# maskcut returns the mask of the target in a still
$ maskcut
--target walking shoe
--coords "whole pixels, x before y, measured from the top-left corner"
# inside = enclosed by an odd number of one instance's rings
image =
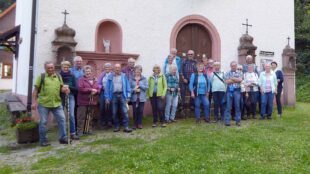
[[[123,132],[128,133],[132,132],[132,129],[131,129],[127,127],[125,128],[124,128]]]
[[[259,120],[264,120],[266,118],[264,117],[260,117]]]
[[[206,118],[204,120],[206,123],[210,123],[210,119],[206,119]]]
[[[164,122],[168,123],[171,123],[171,120],[167,120]]]
[[[271,116],[267,116],[268,121],[269,120],[272,119]]]
[[[142,129],[142,125],[140,123],[137,127],[138,129]]]
[[[152,127],[154,128],[157,127],[157,123],[153,123]]]
[[[282,118],[282,114],[278,114],[278,117],[281,118]]]
[[[46,141],[41,143],[40,142],[40,146],[44,147],[52,145],[51,144],[47,142],[49,141]]]
[[[68,140],[66,139],[60,139],[59,142],[61,144],[69,144]]]
[[[173,119],[169,120],[174,123],[178,121],[174,119]]]
[[[135,124],[132,128],[132,130],[136,130],[137,128],[137,126]]]
[[[121,130],[119,129],[121,128],[117,127],[115,128],[114,128],[113,132],[119,132]]]
[[[200,118],[197,118],[196,121],[197,124],[201,123],[201,122]]]
[[[167,124],[163,123],[161,125],[162,128],[166,127],[166,125]]]
[[[253,119],[257,119],[255,114],[253,117]]]
[[[230,123],[225,123],[225,126],[231,126]]]
[[[237,121],[236,126],[240,127],[242,125],[240,124],[242,123],[238,122]]]
[[[70,134],[70,139],[73,140],[79,140],[80,139],[79,136],[78,136],[74,134],[72,134],[71,136]]]

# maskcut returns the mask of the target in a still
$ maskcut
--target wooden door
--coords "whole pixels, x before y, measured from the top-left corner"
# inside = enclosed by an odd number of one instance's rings
[[[187,51],[191,49],[195,51],[195,59],[199,60],[200,62],[203,56],[204,55],[209,58],[212,56],[212,48],[210,35],[208,31],[201,25],[197,24],[186,24],[179,32],[176,41],[176,47],[178,51],[178,55],[183,58],[187,52]]]

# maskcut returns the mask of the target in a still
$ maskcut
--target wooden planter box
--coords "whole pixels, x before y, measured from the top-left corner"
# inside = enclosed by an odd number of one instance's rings
[[[16,133],[17,143],[22,144],[27,143],[31,143],[38,142],[39,140],[39,135],[38,124],[35,128],[31,129],[24,130],[18,129],[16,129]]]

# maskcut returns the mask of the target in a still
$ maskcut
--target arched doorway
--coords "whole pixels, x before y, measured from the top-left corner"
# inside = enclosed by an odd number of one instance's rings
[[[199,62],[204,57],[208,57],[208,58],[212,56],[212,43],[209,32],[202,25],[198,24],[187,24],[180,30],[177,36],[176,41],[176,47],[180,56],[184,56],[185,53],[190,49],[194,50],[195,52],[195,57]]]
[[[182,18],[177,22],[172,31],[170,41],[170,48],[178,48],[178,55],[184,58],[184,54],[190,49],[194,49],[196,58],[201,59],[205,53],[206,57],[215,59],[217,61],[221,61],[221,42],[219,34],[217,30],[213,24],[206,18],[200,15],[191,15]]]
[[[96,41],[95,50],[96,52],[115,53],[121,53],[122,51],[122,31],[120,25],[115,21],[111,19],[104,19],[98,23],[96,30]],[[109,44],[109,51],[106,50],[104,43],[104,40],[108,46]]]

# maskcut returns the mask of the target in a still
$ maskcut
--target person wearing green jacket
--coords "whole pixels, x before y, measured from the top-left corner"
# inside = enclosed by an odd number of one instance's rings
[[[167,84],[166,80],[165,75],[161,74],[160,66],[156,65],[153,68],[153,75],[149,77],[148,82],[149,87],[147,93],[147,95],[150,99],[152,108],[153,116],[153,127],[157,127],[158,117],[159,117],[161,125],[161,127],[166,127],[165,123],[164,122],[164,99],[166,94],[167,88]]]

